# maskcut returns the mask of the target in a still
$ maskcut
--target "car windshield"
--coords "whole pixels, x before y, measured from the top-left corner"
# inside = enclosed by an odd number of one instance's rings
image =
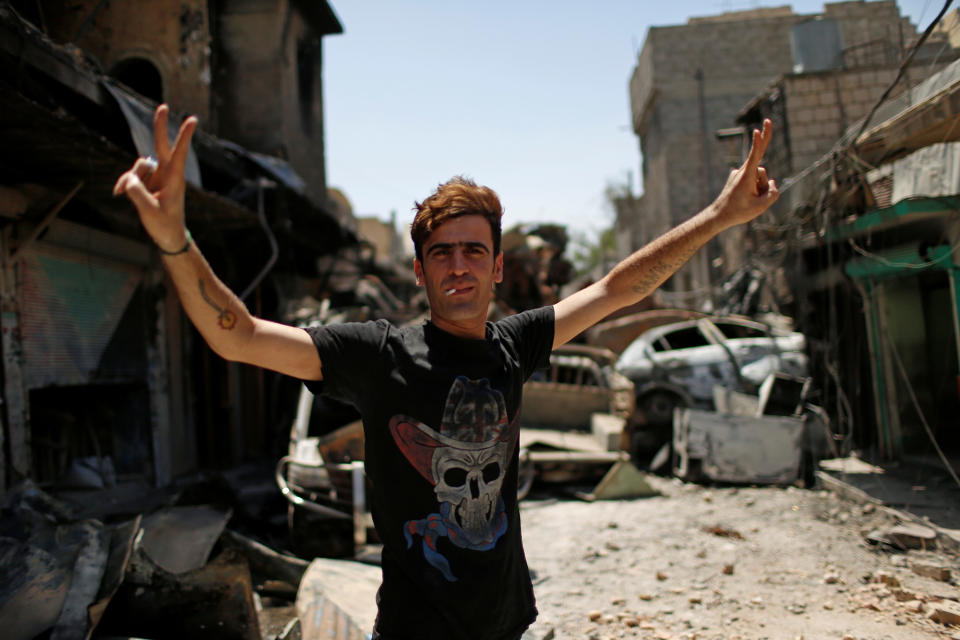
[[[714,321],[713,323],[727,339],[752,338],[765,338],[770,336],[763,328],[747,324],[728,321]]]
[[[674,350],[708,346],[709,342],[696,326],[692,326],[667,333],[663,336],[670,349]]]

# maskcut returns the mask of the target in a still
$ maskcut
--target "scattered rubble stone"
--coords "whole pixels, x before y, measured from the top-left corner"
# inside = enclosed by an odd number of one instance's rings
[[[831,572],[824,575],[824,582],[827,584],[838,584],[842,583],[842,579],[838,572]]]
[[[647,593],[642,593],[637,595],[640,600],[646,601],[650,601],[655,597],[651,594]]]
[[[876,583],[880,583],[892,587],[901,587],[900,582],[898,578],[886,571],[881,570],[874,573],[871,580]]]
[[[915,524],[902,524],[889,529],[886,533],[888,538],[895,544],[903,548],[911,548],[926,549],[936,540],[937,534],[933,529]]]
[[[734,572],[734,564],[725,564],[722,569],[722,573],[725,575],[732,575]]]
[[[960,625],[960,603],[949,601],[944,601],[930,604],[931,610],[929,618],[934,621],[946,625]]]
[[[738,531],[719,525],[715,525],[711,527],[702,527],[703,531],[717,536],[731,538],[741,540],[745,538]]]
[[[656,575],[656,579],[659,581],[664,581],[668,579],[668,575],[662,571],[658,571]]]
[[[922,562],[915,562],[910,565],[911,570],[918,575],[931,578],[943,582],[949,582],[952,576],[950,568],[939,565]]]
[[[917,594],[900,588],[893,588],[890,590],[895,599],[901,602],[906,602],[912,600],[917,599]]]
[[[924,610],[924,604],[919,600],[910,600],[902,603],[903,608],[910,612],[915,613],[922,613]]]
[[[601,619],[603,615],[602,611],[595,610],[588,613],[588,619],[593,622],[597,622]]]

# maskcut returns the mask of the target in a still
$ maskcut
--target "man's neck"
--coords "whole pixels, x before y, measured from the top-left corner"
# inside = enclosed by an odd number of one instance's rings
[[[430,321],[436,327],[447,333],[460,338],[480,340],[485,339],[486,335],[486,317],[479,318],[468,321],[459,322],[451,321],[431,316]]]

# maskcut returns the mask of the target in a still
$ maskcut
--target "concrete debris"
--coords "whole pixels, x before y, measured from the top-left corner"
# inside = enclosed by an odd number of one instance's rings
[[[302,579],[297,597],[297,612],[302,624],[303,640],[362,640],[371,634],[376,616],[376,594],[381,578],[381,568],[352,561],[316,557],[310,564]]]
[[[91,636],[194,637],[200,629],[207,640],[222,638],[262,640],[261,619],[270,620],[272,637],[296,640],[304,636],[298,625],[289,624],[298,616],[292,605],[308,562],[284,555],[225,528],[230,510],[206,505],[179,506],[162,502],[188,496],[195,498],[204,492],[204,485],[191,485],[175,495],[143,495],[139,500],[127,499],[138,491],[157,491],[126,486],[61,494],[77,506],[60,501],[27,481],[8,490],[0,520],[0,624],[4,638],[28,640],[37,636],[60,640],[83,640]],[[138,507],[151,511],[145,515],[130,512]],[[97,513],[97,517],[78,517],[79,513]]]
[[[900,581],[893,575],[886,571],[878,571],[873,574],[871,580],[874,582],[883,584],[892,587],[900,587]]]
[[[928,527],[914,524],[903,524],[890,528],[886,533],[886,537],[892,541],[895,545],[905,549],[924,549],[931,548],[937,537],[936,531]]]
[[[590,495],[591,500],[609,500],[655,496],[659,494],[649,483],[645,474],[637,469],[631,462],[622,460],[615,463],[607,472]]]
[[[702,531],[720,537],[730,538],[740,540],[744,539],[743,535],[736,530],[719,525],[715,525],[710,527],[706,526],[702,527]]]
[[[941,601],[943,602],[931,603],[930,606],[931,610],[928,616],[931,620],[946,625],[960,625],[960,604],[953,601]]]
[[[923,613],[924,609],[924,605],[922,601],[918,600],[909,600],[902,603],[902,607],[906,610],[912,613]]]
[[[951,582],[952,574],[950,568],[940,565],[931,564],[922,562],[915,562],[910,565],[910,568],[915,574],[943,582]]]
[[[179,574],[198,569],[206,564],[209,559],[212,549],[224,530],[232,512],[201,505],[195,506],[167,507],[143,519],[144,532],[140,543],[144,552],[158,566],[171,573]]]
[[[911,591],[906,590],[899,588],[892,588],[890,591],[894,598],[901,602],[905,602],[917,599],[917,594]]]

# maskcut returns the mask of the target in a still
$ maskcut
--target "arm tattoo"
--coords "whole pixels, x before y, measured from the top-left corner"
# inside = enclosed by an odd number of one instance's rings
[[[231,330],[235,327],[237,319],[235,313],[216,304],[206,293],[203,278],[198,281],[200,293],[206,303],[218,312],[218,325],[225,330]]]
[[[685,251],[672,262],[667,262],[659,261],[647,268],[641,270],[641,265],[637,264],[633,265],[631,270],[637,272],[640,278],[632,287],[633,292],[641,295],[645,295],[660,284],[667,278],[677,271],[697,252],[697,248]]]

